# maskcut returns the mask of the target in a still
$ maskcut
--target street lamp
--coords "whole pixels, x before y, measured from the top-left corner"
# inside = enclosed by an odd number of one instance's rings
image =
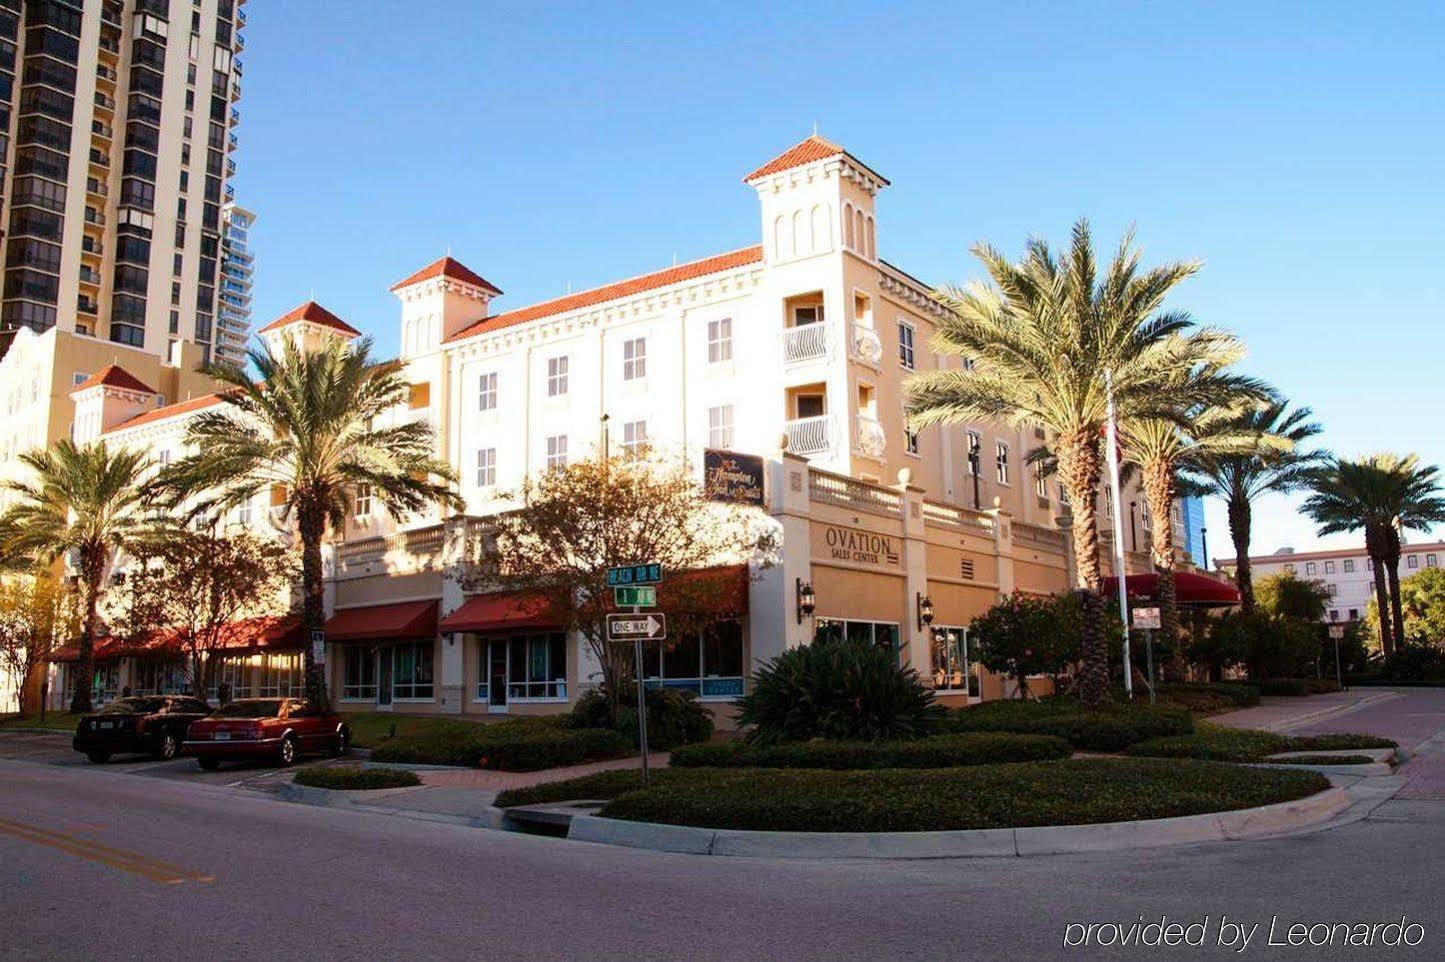
[[[1131,549],[1136,553],[1138,549],[1137,542],[1136,512],[1137,502],[1131,499],[1130,504]]]
[[[816,600],[814,590],[810,583],[798,577],[795,588],[797,611],[797,622],[801,624],[805,617],[811,617],[814,613]]]
[[[931,598],[921,593],[916,593],[917,626],[920,631],[934,622],[934,609]]]
[[[1201,526],[1200,530],[1201,540],[1201,552],[1203,556],[1204,566],[1204,570],[1207,574],[1211,569],[1211,563],[1207,548],[1207,527]]]

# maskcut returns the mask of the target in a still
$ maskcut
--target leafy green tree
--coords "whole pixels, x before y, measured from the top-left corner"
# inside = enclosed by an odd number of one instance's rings
[[[1077,583],[1088,591],[1080,687],[1082,699],[1095,705],[1109,698],[1108,656],[1103,637],[1102,577],[1096,500],[1102,471],[1101,443],[1111,395],[1119,419],[1172,418],[1179,409],[1215,401],[1220,385],[1243,382],[1222,370],[1244,355],[1240,341],[1220,330],[1197,327],[1187,313],[1162,310],[1167,293],[1199,268],[1189,261],[1143,270],[1131,234],[1124,237],[1113,259],[1100,272],[1087,222],[1074,225],[1070,249],[1060,260],[1043,240],[1029,240],[1022,262],[1013,263],[988,244],[973,248],[993,282],[948,288],[935,296],[947,310],[932,343],[937,352],[969,363],[913,375],[908,381],[908,409],[912,426],[998,421],[1042,427],[1052,432],[1058,476],[1069,497]],[[1185,376],[1202,370],[1211,376]]]
[[[1031,694],[1028,683],[1029,676],[1047,675],[1058,677],[1080,654],[1080,631],[1079,606],[1071,596],[1041,597],[1015,592],[975,619],[970,626],[970,641],[976,660],[987,669],[1014,679],[1018,699],[1027,699]]]
[[[31,477],[5,483],[17,499],[0,520],[0,533],[5,538],[0,554],[26,558],[39,565],[50,565],[69,553],[77,574],[83,620],[78,647],[75,688],[69,709],[81,714],[92,709],[91,679],[94,673],[94,645],[99,629],[99,608],[106,570],[118,553],[140,540],[151,527],[150,511],[141,483],[151,463],[141,451],[108,448],[103,440],[80,446],[65,438],[50,447],[21,454],[18,459]]]
[[[1428,567],[1418,573],[1402,581],[1400,586],[1401,602],[1404,618],[1404,641],[1411,644],[1421,644],[1445,648],[1445,569]]]
[[[1277,400],[1258,408],[1245,409],[1235,417],[1234,430],[1260,438],[1257,448],[1242,452],[1201,452],[1188,463],[1188,494],[1217,497],[1226,504],[1230,534],[1235,553],[1235,576],[1243,610],[1253,611],[1255,600],[1249,552],[1252,533],[1252,506],[1255,499],[1267,493],[1286,493],[1304,485],[1311,469],[1319,464],[1321,454],[1301,446],[1322,431],[1321,426],[1311,420],[1313,412],[1305,406],[1290,410],[1287,401]]]
[[[35,706],[30,703],[31,680],[36,672],[42,670],[55,649],[78,633],[79,626],[74,595],[49,569],[39,568],[28,574],[6,576],[0,580],[0,673],[7,674],[15,681],[18,710],[21,717],[29,715]]]
[[[433,507],[460,508],[453,471],[436,453],[436,435],[425,419],[388,420],[407,400],[409,389],[400,361],[374,361],[368,339],[349,343],[332,337],[314,349],[302,349],[295,340],[288,340],[277,354],[268,349],[248,351],[247,358],[259,376],[254,380],[240,367],[214,366],[207,371],[230,389],[222,395],[224,403],[197,415],[188,426],[186,441],[192,453],[172,464],[157,483],[175,505],[188,504],[191,515],[212,516],[267,493],[294,525],[301,549],[302,625],[306,638],[324,623],[321,544],[329,532],[340,532],[353,509],[357,489],[362,485],[396,518]],[[305,651],[307,693],[319,705],[329,704],[324,677],[308,646]]]
[[[1303,579],[1288,571],[1262,579],[1256,586],[1257,603],[1260,611],[1272,617],[1290,619],[1304,623],[1318,623],[1323,621],[1330,597],[1324,584],[1318,581]]]
[[[1381,453],[1357,459],[1333,459],[1310,473],[1309,481],[1312,492],[1303,505],[1304,510],[1317,524],[1320,535],[1363,530],[1373,570],[1381,641],[1386,658],[1404,638],[1404,619],[1399,589],[1398,568],[1401,550],[1400,529],[1426,530],[1435,523],[1445,522],[1445,503],[1436,466],[1421,466],[1416,456]]]

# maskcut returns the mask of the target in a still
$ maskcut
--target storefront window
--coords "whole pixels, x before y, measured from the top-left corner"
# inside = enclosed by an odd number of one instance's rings
[[[933,686],[936,690],[961,692],[966,691],[970,697],[979,697],[980,687],[977,669],[969,660],[967,646],[968,633],[966,628],[939,626],[934,626],[932,630],[931,667]]]
[[[188,674],[185,669],[184,661],[179,659],[169,660],[147,660],[136,661],[134,676],[133,693],[137,695],[184,694],[189,692]]]
[[[700,631],[654,645],[644,645],[644,676],[649,687],[668,687],[689,689],[704,697],[735,697],[743,693],[743,647],[741,622],[733,620],[717,622]]]
[[[511,635],[507,640],[507,700],[512,701],[539,700],[565,700],[567,696],[566,673],[566,635],[560,632]],[[484,676],[479,687],[479,695],[486,681]]]
[[[877,644],[895,652],[900,651],[900,632],[898,623],[888,623],[835,619],[820,617],[815,620],[815,642],[832,641],[845,639],[866,644]]]
[[[119,685],[119,666],[118,661],[102,665],[96,665],[95,670],[92,697],[93,703],[107,703],[117,697]]]
[[[276,697],[301,696],[305,694],[304,668],[301,654],[297,652],[282,654],[271,654],[259,656],[255,683],[258,697]],[[253,665],[257,659],[253,657]]]
[[[374,648],[359,646],[345,646],[343,650],[343,683],[342,698],[348,700],[375,700],[377,693],[376,658]]]
[[[393,693],[396,699],[431,700],[434,696],[433,656],[435,646],[431,643],[399,644],[395,649]]]

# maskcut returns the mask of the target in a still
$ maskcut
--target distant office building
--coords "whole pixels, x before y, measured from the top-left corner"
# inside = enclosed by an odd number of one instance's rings
[[[1205,534],[1204,503],[1202,498],[1196,497],[1180,498],[1177,504],[1177,516],[1178,532],[1181,536],[1179,542],[1185,554],[1199,567],[1208,569],[1208,560],[1206,556],[1204,540]]]
[[[1251,572],[1256,583],[1263,578],[1287,572],[1303,579],[1322,583],[1330,598],[1325,617],[1330,621],[1355,621],[1364,617],[1375,590],[1372,562],[1363,546],[1350,548],[1301,552],[1286,547],[1271,555],[1250,557]],[[1445,557],[1445,541],[1403,545],[1397,574],[1402,581],[1424,569],[1439,567]],[[1215,561],[1218,566],[1232,574],[1237,566],[1233,556]]]
[[[255,220],[254,213],[229,201],[222,209],[221,278],[219,288],[218,320],[215,353],[219,359],[238,364],[242,362],[250,323],[252,281],[254,258],[249,249],[248,231]]]
[[[228,198],[239,111],[241,33],[245,18],[236,0],[133,0],[0,0],[0,123],[6,142],[0,155],[4,242],[0,257],[4,280],[0,309],[0,353],[7,352],[20,328],[39,334],[56,329],[168,357],[175,341],[194,341],[208,357],[213,348],[221,239],[221,208]]]

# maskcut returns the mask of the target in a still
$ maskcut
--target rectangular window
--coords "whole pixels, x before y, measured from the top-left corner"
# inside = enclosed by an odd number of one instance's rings
[[[647,442],[646,420],[638,420],[627,422],[623,425],[623,446],[626,453],[630,456],[637,456],[643,451]]]
[[[896,653],[900,651],[900,633],[898,624],[845,620],[820,617],[815,619],[815,642],[846,639],[852,641],[859,641],[884,647]]]
[[[1049,495],[1048,484],[1042,466],[1035,470],[1035,488],[1037,497],[1042,500],[1047,500]]]
[[[1323,571],[1327,574],[1334,574],[1336,570],[1335,561],[1325,561]]]
[[[733,405],[722,405],[709,408],[708,413],[709,423],[708,446],[715,449],[730,449],[734,443],[733,418]]]
[[[1419,565],[1419,559],[1417,555],[1412,554],[1407,557],[1407,567],[1410,569],[1416,569]]]
[[[478,410],[484,412],[496,410],[498,402],[498,372],[490,372],[479,376],[479,395]]]
[[[1437,557],[1436,554],[1431,553],[1426,555],[1426,564],[1427,568],[1434,568],[1438,567]]]
[[[793,310],[794,326],[800,326],[815,323],[821,323],[824,319],[824,308],[822,304],[807,306],[796,306]]]
[[[903,367],[911,370],[915,368],[915,330],[912,325],[899,321],[898,326],[899,360]]]
[[[559,701],[567,699],[566,664],[567,647],[565,634],[560,632],[516,634],[503,638],[481,638],[481,651],[485,654],[491,652],[493,644],[506,644],[506,659],[507,701]],[[479,660],[478,698],[486,701],[489,694],[490,654]]]
[[[934,625],[931,629],[931,663],[933,687],[937,691],[965,692],[972,697],[980,696],[980,680],[975,666],[970,665],[967,654],[967,643],[968,629],[964,627],[949,627]]]
[[[548,359],[547,390],[549,397],[556,397],[565,396],[568,391],[569,365],[569,357],[564,355]]]
[[[920,452],[918,433],[910,428],[905,416],[903,431],[906,453],[917,456]]]
[[[1315,562],[1306,562],[1306,575],[1315,575],[1317,572],[1317,566]]]
[[[568,439],[566,435],[555,435],[546,437],[546,470],[559,470],[565,468],[567,463],[567,457]]]
[[[1355,570],[1355,562],[1351,559],[1347,559],[1342,562],[1342,571],[1345,573],[1353,573]]]
[[[477,462],[476,483],[478,487],[493,487],[496,483],[496,448],[487,448],[477,450]]]
[[[434,645],[428,642],[395,646],[393,663],[393,695],[398,700],[431,700],[434,696],[434,684],[433,667]]]
[[[969,471],[970,475],[976,477],[981,476],[981,459],[982,441],[981,436],[978,432],[970,430],[966,432],[968,449]]]
[[[342,698],[346,700],[375,700],[377,692],[375,652],[370,647],[349,645],[343,647],[343,657],[344,665]]]
[[[708,363],[715,363],[727,362],[732,360],[732,323],[730,318],[708,321]]]
[[[1009,465],[1009,447],[1005,442],[996,441],[996,479],[999,484],[1006,485],[1010,484]]]
[[[637,380],[646,377],[646,338],[633,338],[623,342],[623,374],[624,380]]]
[[[741,624],[733,620],[716,622],[699,631],[688,631],[657,645],[645,645],[643,672],[647,686],[653,688],[663,687],[690,690],[705,698],[735,697],[743,692],[743,647]]]
[[[355,518],[360,519],[369,517],[372,512],[373,498],[371,485],[363,483],[357,485],[355,491]]]

